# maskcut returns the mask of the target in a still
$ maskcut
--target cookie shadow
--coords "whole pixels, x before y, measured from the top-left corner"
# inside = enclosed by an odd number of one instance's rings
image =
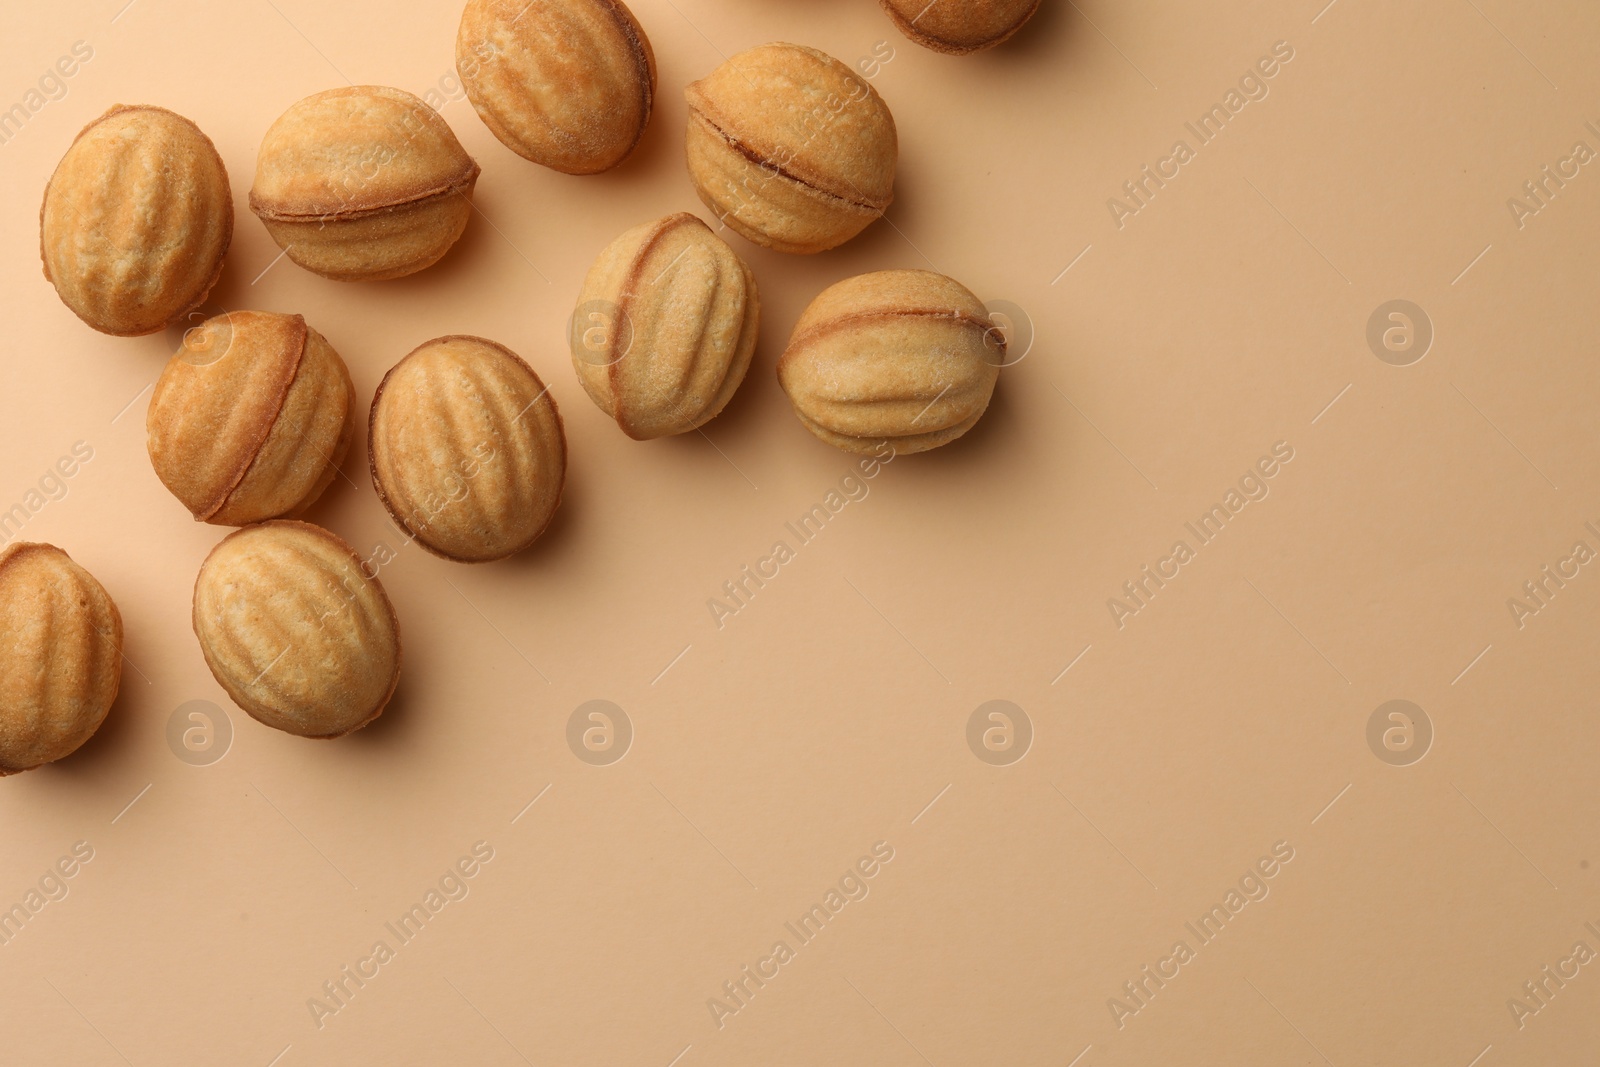
[[[355,749],[379,749],[390,751],[401,747],[414,731],[415,719],[411,705],[410,688],[407,683],[405,663],[402,659],[401,675],[395,691],[378,717],[359,729],[334,741]]]
[[[50,779],[75,783],[102,782],[114,773],[114,764],[121,759],[131,744],[137,728],[134,706],[138,701],[127,693],[130,685],[149,688],[133,668],[125,664],[118,696],[98,730],[72,753],[31,773],[47,774]]]
[[[576,551],[574,539],[578,534],[578,519],[587,504],[581,477],[574,478],[570,460],[559,504],[543,533],[533,544],[506,559],[467,566],[495,568],[497,573],[514,574],[538,573],[562,565],[561,561],[568,553]],[[444,560],[437,561],[446,566],[460,566]]]
[[[999,45],[975,55],[992,63],[1037,65],[1061,63],[1064,47],[1075,44],[1084,36],[1081,31],[1085,23],[1082,16],[1074,17],[1066,0],[1043,0],[1034,14],[1011,38]]]

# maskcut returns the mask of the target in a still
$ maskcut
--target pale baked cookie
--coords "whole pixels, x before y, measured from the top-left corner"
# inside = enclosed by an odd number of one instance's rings
[[[233,231],[233,208],[227,172],[211,141],[188,119],[160,107],[117,105],[82,130],[59,163],[46,188],[40,214],[43,269],[64,303],[89,326],[111,335],[130,336],[156,332],[202,302],[219,277]]]
[[[294,520],[275,520],[233,531],[211,551],[198,573],[193,598],[193,627],[212,675],[242,709],[266,725],[307,738],[335,738],[349,733],[376,719],[392,696],[398,680],[402,652],[396,615],[380,583],[347,542],[319,527]]]
[[[826,289],[804,310],[778,363],[778,378],[801,421],[815,436],[846,451],[872,455],[887,442],[898,454],[928,450],[958,438],[975,424],[988,405],[1007,351],[1003,334],[994,327],[983,304],[969,290],[944,275],[918,270],[892,270],[853,276]]]
[[[331,482],[349,446],[355,423],[353,389],[345,363],[331,345],[300,316],[241,310],[217,316],[186,332],[183,347],[169,360],[154,388],[147,416],[147,449],[158,477],[198,520],[223,525],[243,525],[304,512]]]
[[[313,272],[338,280],[383,280],[414,273],[437,262],[462,234],[472,210],[470,196],[480,170],[442,118],[422,100],[401,90],[379,86],[355,86],[319,92],[294,104],[269,127],[260,148],[249,205],[290,259]]]
[[[964,54],[1001,44],[1017,32],[1036,12],[1040,0],[896,0],[880,0],[882,7],[905,36],[924,47],[949,54]]]
[[[814,253],[842,244],[884,213],[891,202],[898,149],[896,127],[888,108],[873,87],[837,60],[813,48],[776,42],[739,53],[685,90],[690,112],[686,145],[688,169],[701,198],[719,220],[753,242],[785,252]]]
[[[484,562],[505,558],[531,545],[545,530],[560,502],[566,470],[566,445],[562,421],[553,398],[535,372],[508,348],[476,336],[445,336],[424,343],[401,360],[381,381],[373,401],[369,424],[369,463],[377,494],[396,523],[433,554],[460,562]]]
[[[0,551],[0,777],[63,758],[80,747],[102,724],[117,694],[120,682],[123,634],[121,615],[101,585],[62,550],[49,544],[15,542]]]
[[[744,378],[757,341],[760,303],[753,275],[734,251],[693,214],[679,213],[629,229],[602,251],[586,277],[572,320],[570,341],[574,367],[588,394],[631,438],[646,439],[684,432],[705,424],[722,410]]]
[[[456,50],[457,69],[467,94],[480,117],[501,142],[524,158],[568,174],[593,174],[619,165],[634,151],[650,119],[656,85],[655,57],[643,29],[622,0],[468,0],[460,22]]]

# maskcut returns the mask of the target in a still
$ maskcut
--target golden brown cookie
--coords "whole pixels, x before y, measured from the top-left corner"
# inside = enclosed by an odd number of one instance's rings
[[[458,32],[455,61],[463,86],[477,113],[500,141],[522,157],[568,174],[593,174],[619,165],[634,151],[650,119],[656,84],[655,57],[643,29],[622,0],[467,0]]]
[[[345,363],[331,345],[300,316],[242,310],[217,316],[186,332],[183,346],[168,362],[156,384],[147,415],[147,449],[158,477],[198,520],[223,525],[245,525],[270,518],[300,514],[316,500],[332,480],[348,448],[355,424],[353,389]]]
[[[646,439],[684,432],[708,422],[722,410],[745,376],[756,344],[759,318],[759,300],[753,275],[740,258],[695,215],[679,213],[629,229],[604,249],[587,274],[572,320],[570,342],[575,370],[589,395],[631,438]]]
[[[690,110],[686,147],[689,172],[701,198],[719,220],[753,242],[785,252],[814,253],[842,244],[884,213],[891,202],[898,149],[896,127],[888,108],[872,86],[834,58],[809,47],[775,42],[739,53],[685,90]]]
[[[211,141],[188,119],[161,107],[117,105],[83,129],[60,161],[45,190],[40,216],[43,269],[64,303],[89,326],[111,335],[132,336],[156,332],[202,302],[220,275],[233,230],[233,208],[226,170]]]
[[[983,304],[967,289],[946,276],[921,270],[892,270],[853,276],[826,289],[804,310],[778,363],[778,378],[803,424],[817,437],[846,451],[871,455],[885,442],[901,454],[928,450],[960,437],[975,424],[988,405],[1006,352],[1004,335],[994,327]]]
[[[447,336],[428,341],[407,355],[387,373],[374,396],[369,423],[369,461],[376,491],[395,522],[433,554],[460,562],[484,562],[505,558],[531,545],[544,532],[559,504],[566,474],[566,446],[562,421],[553,398],[535,372],[512,351],[491,341],[471,336]]]
[[[880,0],[881,5],[903,34],[916,43],[933,50],[950,54],[964,54],[998,45],[1012,36],[1033,16],[1039,5],[1038,0],[895,0]]]
[[[397,686],[402,655],[397,618],[381,584],[348,543],[322,528],[295,520],[275,520],[233,531],[214,548],[199,569],[193,597],[193,627],[212,675],[242,709],[266,725],[307,738],[335,738],[357,730],[379,716]]]
[[[76,750],[100,727],[118,693],[121,671],[123,633],[120,613],[101,585],[62,550],[49,544],[15,542],[0,551],[0,777],[60,759]]]
[[[480,170],[442,118],[422,100],[401,90],[379,86],[353,86],[316,93],[292,105],[267,131],[260,148],[249,205],[290,259],[309,270],[337,280],[382,280],[414,273],[437,262],[462,234],[472,210],[470,196]]]

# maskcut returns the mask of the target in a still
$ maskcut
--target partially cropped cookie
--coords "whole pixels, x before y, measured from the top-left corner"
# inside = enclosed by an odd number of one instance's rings
[[[239,706],[264,724],[300,736],[319,738],[341,737],[369,723],[381,713],[398,683],[401,655],[398,621],[381,584],[347,543],[320,527],[292,520],[275,520],[234,531],[213,549],[198,572],[193,599],[193,627],[213,676]]]
[[[892,270],[853,276],[826,289],[804,310],[778,363],[778,378],[802,423],[820,439],[849,452],[872,454],[887,442],[898,453],[925,451],[958,438],[976,423],[988,405],[1007,350],[1003,334],[994,327],[982,302],[954,279],[924,270]]]
[[[964,54],[995,46],[1010,38],[1034,15],[1040,0],[946,0],[930,3],[926,0],[880,0],[882,7],[905,36],[924,47],[949,54]]]
[[[689,171],[700,197],[718,219],[753,242],[785,252],[814,253],[840,245],[882,215],[892,201],[898,146],[895,125],[888,108],[871,85],[839,61],[813,48],[774,42],[738,54],[686,89],[689,117],[686,150]]]
[[[347,451],[354,428],[353,389],[345,363],[331,345],[300,316],[254,311],[221,314],[186,332],[182,348],[170,358],[154,388],[147,415],[147,448],[157,476],[198,520],[223,525],[245,525],[270,518],[300,514],[316,500],[332,480]]]
[[[397,524],[431,553],[460,562],[485,562],[505,558],[531,545],[546,529],[559,504],[565,479],[566,445],[562,421],[553,399],[536,373],[512,351],[494,342],[471,336],[445,336],[422,344],[388,372],[374,396],[369,423],[370,470],[381,500]]]
[[[689,431],[713,419],[728,402],[748,371],[757,338],[760,305],[753,275],[741,259],[696,216],[682,212],[627,230],[602,252],[587,274],[572,321],[570,342],[575,370],[589,395],[631,438],[646,439]]]
[[[62,550],[49,544],[15,542],[0,551],[0,776],[27,770],[64,757],[79,748],[102,724],[117,694],[120,682],[123,633],[120,613],[101,585]]]
[[[460,23],[455,60],[465,91],[480,117],[500,141],[522,157],[569,174],[592,174],[617,166],[634,151],[650,119],[656,85],[655,57],[643,29],[622,0],[468,0]]]
[[[46,188],[40,216],[42,267],[64,303],[89,326],[108,334],[130,336],[156,332],[202,302],[219,277],[233,231],[233,206],[226,170],[210,139],[190,120],[161,107],[117,105],[83,129],[60,161]]]
[[[269,127],[260,148],[249,205],[290,259],[307,269],[336,280],[382,280],[414,273],[437,262],[463,233],[472,210],[470,196],[480,169],[436,111],[411,93],[383,86],[352,86],[317,93],[294,104]]]

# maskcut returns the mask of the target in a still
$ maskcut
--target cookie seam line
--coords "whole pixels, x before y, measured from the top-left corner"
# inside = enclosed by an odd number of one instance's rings
[[[753,149],[725,129],[708,115],[705,108],[691,104],[691,116],[700,120],[737,153],[759,169],[789,181],[809,191],[858,209],[870,212],[876,217],[881,216],[892,201],[892,194],[880,203],[844,196],[822,187],[762,157]]]

